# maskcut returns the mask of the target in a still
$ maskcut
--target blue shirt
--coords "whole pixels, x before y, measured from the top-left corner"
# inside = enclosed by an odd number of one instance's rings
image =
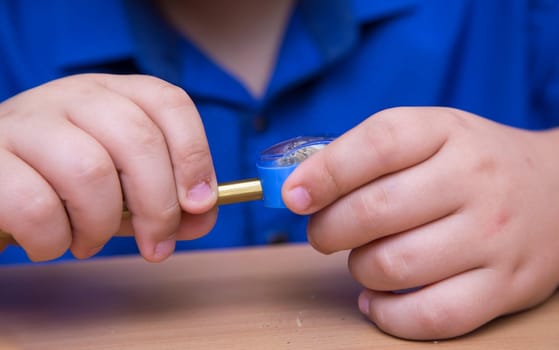
[[[219,182],[254,177],[258,152],[279,141],[298,135],[341,134],[372,114],[387,107],[436,105],[460,108],[509,125],[532,129],[553,127],[559,123],[559,11],[558,0],[389,0],[300,0],[294,10],[282,43],[274,73],[263,98],[254,99],[241,84],[163,22],[147,1],[66,1],[0,0],[0,101],[22,91],[59,77],[83,72],[138,73],[154,75],[183,87],[196,103],[204,122]],[[217,224],[210,234],[198,240],[178,243],[177,250],[265,244],[276,240],[305,241],[306,218],[294,215],[286,210],[266,209],[258,202],[221,207]],[[99,255],[137,253],[134,241],[127,238],[114,238]],[[13,246],[0,255],[0,263],[26,261],[19,248]]]

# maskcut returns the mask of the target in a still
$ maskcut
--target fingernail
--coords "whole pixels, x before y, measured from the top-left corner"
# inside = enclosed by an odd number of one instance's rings
[[[174,250],[175,244],[175,240],[176,239],[172,238],[165,241],[159,242],[155,247],[154,251],[154,255],[155,259],[160,260],[162,260],[166,258],[172,254]]]
[[[370,301],[369,297],[366,292],[364,292],[360,294],[358,300],[358,305],[360,312],[364,314],[365,315],[369,315],[370,305]]]
[[[207,182],[203,181],[190,188],[187,193],[187,199],[192,202],[204,202],[208,200],[208,199],[211,195],[211,190],[209,185]]]
[[[302,212],[309,208],[311,204],[311,198],[309,192],[305,188],[301,187],[296,187],[286,193],[286,201],[292,210],[298,212]]]

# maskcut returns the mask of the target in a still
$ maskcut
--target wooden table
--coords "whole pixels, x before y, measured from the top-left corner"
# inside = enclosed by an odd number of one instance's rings
[[[305,349],[523,349],[559,349],[559,294],[537,309],[497,320],[471,334],[454,340],[434,342],[414,342],[397,339],[380,332],[358,312],[355,300],[361,288],[351,280],[346,268],[346,254],[321,255],[305,245],[251,249],[182,253],[161,264],[150,264],[136,257],[91,260],[79,262],[0,268],[0,349]]]

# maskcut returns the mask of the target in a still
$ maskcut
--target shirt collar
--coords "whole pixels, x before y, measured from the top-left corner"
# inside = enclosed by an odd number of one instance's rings
[[[203,71],[215,71],[214,81],[220,81],[228,89],[206,89],[205,79],[195,79],[197,67],[208,60],[196,59],[196,55],[180,56],[185,54],[180,45],[181,38],[157,16],[148,0],[120,0],[74,1],[54,0],[59,2],[55,14],[54,62],[64,74],[84,72],[107,71],[114,63],[125,62],[145,73],[158,76],[163,79],[186,88],[193,97],[214,98],[253,107],[262,105],[283,91],[317,74],[352,51],[358,41],[361,26],[401,15],[413,9],[420,0],[299,0],[300,18],[308,33],[300,38],[289,34],[278,58],[278,65],[271,79],[268,91],[262,100],[256,101],[251,98],[241,85],[217,69]],[[305,60],[293,56],[306,51]]]
[[[60,4],[52,6],[57,12],[52,14],[55,16],[55,36],[53,44],[55,48],[55,62],[62,68],[98,65],[113,61],[135,58],[136,51],[125,6],[122,1],[107,0],[87,1],[71,1],[57,0]],[[376,0],[350,0],[349,4],[353,15],[360,24],[364,24],[384,19],[402,13],[413,8],[420,0],[392,0],[388,1]],[[318,9],[322,0],[315,0]],[[305,0],[310,4],[314,1]]]
[[[291,27],[295,26],[297,21],[293,21],[299,13],[306,31],[298,30],[298,35],[290,35],[289,28],[284,39],[283,46],[279,54],[277,66],[269,86],[267,97],[271,98],[281,92],[314,76],[351,53],[358,43],[362,26],[400,15],[412,10],[419,0],[392,0],[388,1],[372,0],[300,0],[298,4],[298,10],[292,19]]]
[[[419,0],[392,0],[388,1],[376,0],[300,0],[299,4],[308,27],[321,50],[326,63],[333,61],[351,49],[358,37],[359,26],[402,14],[412,9]]]

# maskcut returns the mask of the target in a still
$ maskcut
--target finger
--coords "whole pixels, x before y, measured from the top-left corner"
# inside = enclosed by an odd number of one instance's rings
[[[181,212],[177,197],[172,167],[166,142],[161,131],[139,107],[124,97],[109,90],[100,88],[95,94],[95,100],[79,94],[69,105],[67,111],[71,121],[96,139],[105,147],[119,172],[127,206],[131,213],[136,239],[142,256],[150,261],[161,261],[170,255],[174,248],[174,236],[179,225]]]
[[[177,240],[193,240],[201,237],[208,233],[212,229],[215,224],[217,217],[218,212],[218,208],[214,206],[214,208],[207,212],[202,214],[192,214],[185,212],[182,213],[181,221],[180,226],[177,232],[176,237]]]
[[[69,248],[71,241],[71,235],[70,226],[63,206],[56,193],[44,179],[32,168],[13,154],[1,149],[0,154],[0,163],[3,167],[0,171],[0,218],[0,230],[10,232],[17,243],[22,246],[29,258],[33,261],[44,261],[54,259],[62,255]]]
[[[218,212],[218,207],[215,207],[211,210],[202,214],[191,214],[186,212],[182,212],[180,224],[175,236],[176,240],[193,240],[203,236],[211,230],[215,224]],[[131,222],[128,218],[124,218],[121,223],[117,236],[132,236],[134,231]]]
[[[128,97],[144,110],[163,132],[168,146],[174,172],[179,200],[182,207],[185,211],[195,214],[199,214],[207,211],[214,207],[217,199],[217,183],[209,148],[201,119],[195,106],[185,91],[162,80],[153,77],[139,76],[118,76],[107,79],[107,76],[97,76],[101,83],[109,89]],[[137,88],[144,85],[146,88]]]
[[[420,164],[383,177],[364,186],[343,197],[328,207],[313,215],[309,221],[308,230],[309,240],[317,250],[327,253],[358,247],[378,238],[412,229],[446,216],[458,210],[465,202],[467,186],[456,180],[461,169],[448,166],[448,160],[443,151]]]
[[[35,118],[32,125],[20,124],[16,129],[17,141],[10,137],[11,148],[17,155],[30,164],[49,182],[63,202],[70,218],[73,239],[70,251],[78,258],[85,258],[96,254],[117,230],[120,224],[122,208],[122,198],[119,178],[110,156],[96,140],[75,126],[63,120],[57,120],[55,128],[48,118]],[[61,113],[56,110],[50,113]]]
[[[448,136],[448,123],[457,119],[453,110],[429,108],[396,108],[381,112],[357,126],[305,161],[296,169],[286,181],[282,189],[283,198],[287,206],[293,211],[300,214],[308,214],[324,208],[338,198],[363,185],[384,175],[421,163],[437,152],[444,144]],[[444,119],[441,115],[448,116]]]
[[[508,282],[492,269],[475,269],[410,293],[398,294],[387,292],[364,291],[359,297],[359,308],[365,314],[381,329],[390,334],[403,338],[420,340],[449,338],[467,333],[495,318],[505,312],[505,298],[502,294]]]
[[[473,224],[463,214],[458,213],[407,232],[385,238],[355,249],[350,254],[348,263],[350,271],[355,279],[367,288],[379,291],[386,291],[407,289],[430,284],[481,266],[486,263],[485,258],[488,254],[484,245],[472,244],[480,241],[479,232],[472,231]]]

